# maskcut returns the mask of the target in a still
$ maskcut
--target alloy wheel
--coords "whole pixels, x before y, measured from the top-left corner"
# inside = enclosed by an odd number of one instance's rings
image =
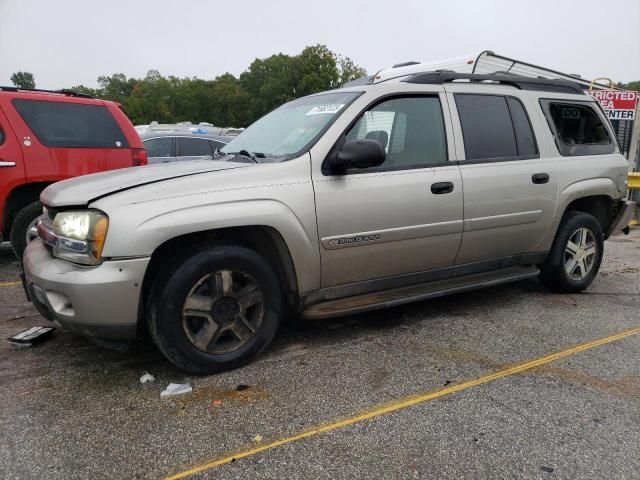
[[[579,281],[585,278],[591,271],[596,260],[597,246],[594,233],[588,227],[580,227],[570,237],[566,245],[564,258],[565,266],[565,270],[571,279]]]
[[[221,270],[205,276],[197,282],[186,297],[182,311],[182,326],[189,341],[199,350],[212,354],[223,354],[232,352],[246,345],[256,334],[262,323],[265,314],[264,297],[262,291],[252,277],[241,272],[228,270]]]

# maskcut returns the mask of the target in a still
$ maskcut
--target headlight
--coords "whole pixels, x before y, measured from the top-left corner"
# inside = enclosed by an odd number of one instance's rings
[[[101,257],[108,227],[108,218],[104,213],[97,211],[64,211],[57,214],[53,222],[53,233],[58,237],[57,244],[53,248],[53,255],[59,258],[86,265],[98,265],[101,261]]]

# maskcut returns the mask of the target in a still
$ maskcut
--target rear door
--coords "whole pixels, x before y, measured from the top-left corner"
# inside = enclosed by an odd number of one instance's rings
[[[214,150],[212,145],[209,140],[205,138],[189,137],[179,137],[176,137],[177,155],[177,161],[207,158],[211,158],[213,156]]]
[[[464,229],[462,241],[456,264],[465,264],[535,252],[551,227],[557,200],[558,180],[557,158],[542,158],[531,121],[540,122],[540,115],[528,115],[536,106],[525,96],[498,94],[471,93],[466,92],[448,94],[452,104],[452,115],[457,117],[461,129],[464,159],[459,162],[464,190]]]
[[[25,183],[25,173],[22,152],[17,139],[6,117],[3,112],[2,106],[0,104],[0,213],[4,212],[4,205],[7,197],[10,191],[17,186]],[[2,217],[0,217],[0,227],[3,227],[2,222]]]

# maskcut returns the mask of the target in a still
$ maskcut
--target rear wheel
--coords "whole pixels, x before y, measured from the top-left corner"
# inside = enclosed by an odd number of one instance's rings
[[[21,259],[27,244],[38,236],[36,226],[37,220],[42,214],[42,206],[40,202],[33,202],[19,211],[12,222],[10,237],[11,244],[17,257]]]
[[[542,267],[540,277],[543,283],[553,291],[570,293],[582,291],[589,286],[597,274],[601,264],[603,254],[604,238],[601,226],[597,219],[587,213],[579,212],[568,212],[559,228],[551,250],[545,263]]]
[[[182,369],[195,374],[208,374],[238,367],[246,363],[263,351],[272,341],[280,322],[284,308],[283,295],[278,278],[263,258],[254,251],[239,247],[221,246],[181,255],[176,260],[158,279],[152,293],[149,315],[149,325],[152,338],[163,354],[173,363]]]

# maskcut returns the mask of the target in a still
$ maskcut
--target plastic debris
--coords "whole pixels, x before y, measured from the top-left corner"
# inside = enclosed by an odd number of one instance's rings
[[[253,441],[256,442],[260,442],[264,439],[263,438],[261,435],[257,435],[253,437]]]
[[[222,400],[216,399],[215,399],[211,401],[212,406],[217,407],[222,405]]]
[[[144,384],[148,382],[153,382],[155,381],[155,377],[147,372],[144,372],[144,373],[140,378],[139,380],[141,384]]]
[[[189,384],[182,384],[170,383],[165,390],[161,392],[160,396],[163,397],[173,396],[185,394],[192,392],[192,386]]]
[[[51,327],[33,327],[27,330],[8,338],[9,341],[15,344],[26,345],[32,345],[43,341],[48,338],[52,335],[55,328]]]

